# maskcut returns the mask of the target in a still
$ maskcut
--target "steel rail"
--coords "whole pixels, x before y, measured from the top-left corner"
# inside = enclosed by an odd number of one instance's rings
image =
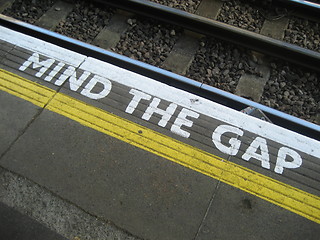
[[[4,27],[8,28],[54,44],[73,51],[105,61],[120,67],[140,74],[175,87],[179,88],[216,102],[223,105],[237,110],[241,110],[249,106],[256,108],[261,109],[273,123],[317,140],[320,140],[320,126],[279,111],[255,102],[232,94],[216,88],[209,86],[179,75],[121,55],[100,48],[62,35],[39,27],[10,18],[0,14],[0,25]]]
[[[183,11],[165,6],[152,2],[144,0],[95,0],[95,2],[103,3],[103,4],[118,8],[141,15],[153,18],[197,32],[206,35],[218,38],[265,54],[271,56],[278,58],[318,71],[320,71],[320,53],[300,47],[296,45],[288,43],[255,33],[213,20]]]

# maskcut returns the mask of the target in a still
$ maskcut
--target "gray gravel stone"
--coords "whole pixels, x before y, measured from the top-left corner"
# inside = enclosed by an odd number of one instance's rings
[[[111,49],[116,52],[137,60],[145,62],[159,67],[166,58],[180,35],[181,35],[182,29],[175,27],[174,26],[149,19],[131,19],[128,23],[130,26],[127,32],[125,32],[116,47]]]
[[[233,0],[229,1],[225,1],[222,7],[218,16],[217,20],[237,27],[251,31],[256,32],[260,32],[264,19],[260,13],[261,8],[249,1],[241,0]]]
[[[288,27],[288,28],[285,32],[284,42],[285,41],[286,41],[311,50],[320,52],[320,23],[310,21],[295,17],[290,20]]]
[[[6,15],[25,22],[32,24],[36,22],[45,12],[53,6],[56,1],[54,0],[16,0],[11,6],[11,7],[5,10],[2,14]]]
[[[186,75],[190,78],[218,88],[230,92],[234,93],[238,82],[242,74],[246,72],[250,73],[257,74],[256,69],[248,64],[250,57],[246,50],[237,47],[232,44],[229,44],[213,38],[205,38],[200,41],[200,47]]]
[[[320,98],[320,74],[313,72],[307,72],[295,66],[293,66],[280,62],[271,64],[278,66],[276,68],[272,68],[270,78],[265,87],[263,95],[261,99],[261,103],[289,114],[312,122],[316,122],[316,117],[320,112],[320,108],[319,104]]]
[[[60,22],[55,31],[66,36],[70,37],[86,42],[91,42],[98,34],[103,28],[103,27],[107,25],[110,18],[115,10],[104,6],[89,4],[85,1],[77,1],[74,9],[68,17],[64,21]]]
[[[152,2],[158,3],[162,5],[165,5],[170,7],[175,8],[192,13],[194,13],[196,10],[200,2],[200,0],[183,0],[185,1],[177,0],[149,0]]]

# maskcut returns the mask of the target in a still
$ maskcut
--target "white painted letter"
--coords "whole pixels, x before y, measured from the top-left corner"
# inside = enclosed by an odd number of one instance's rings
[[[200,115],[197,113],[185,108],[183,108],[177,117],[171,128],[171,131],[183,137],[188,138],[190,135],[190,133],[186,131],[181,129],[181,126],[185,126],[190,127],[193,125],[193,122],[185,117],[189,116],[193,118],[198,118]]]
[[[263,168],[270,169],[270,162],[268,149],[266,140],[265,139],[260,137],[256,137],[250,145],[244,154],[242,155],[242,159],[249,161],[250,158],[254,158],[260,161],[261,161],[261,165]],[[260,148],[260,154],[258,153],[257,152],[258,148]]]
[[[130,114],[132,114],[138,105],[141,99],[148,100],[152,99],[151,98],[151,96],[147,94],[137,90],[133,89],[131,89],[129,93],[133,95],[134,95],[131,101],[128,105],[125,111],[126,112]]]
[[[286,147],[281,147],[278,152],[277,160],[276,162],[276,166],[274,170],[277,173],[282,174],[285,167],[286,168],[296,168],[300,167],[302,163],[302,159],[300,155],[295,151]],[[285,161],[288,155],[289,156],[292,158],[292,161]]]
[[[156,114],[162,115],[162,117],[158,124],[159,126],[164,127],[166,126],[167,122],[168,122],[175,111],[177,107],[177,105],[173,103],[172,103],[168,106],[166,110],[159,109],[158,106],[160,102],[160,99],[155,97],[150,104],[146,110],[142,117],[142,119],[147,120],[149,120],[153,114],[154,113],[158,113]]]
[[[33,69],[41,67],[39,71],[34,75],[37,77],[41,77],[47,70],[55,61],[54,59],[48,59],[44,61],[40,62],[39,59],[39,54],[37,53],[33,53],[26,62],[24,62],[22,66],[20,66],[19,70],[21,71],[25,71],[26,69],[27,68],[33,63],[32,67]]]
[[[69,66],[59,78],[55,83],[55,85],[60,86],[69,78],[70,85],[70,89],[73,91],[77,91],[78,89],[88,77],[90,74],[90,72],[86,71],[83,72],[83,73],[78,80],[76,74],[76,70],[74,67],[70,66]]]
[[[53,77],[55,77],[58,72],[63,68],[65,64],[61,62],[60,61],[48,75],[44,80],[49,82],[51,81]]]
[[[81,92],[81,94],[92,99],[100,99],[105,97],[110,93],[112,85],[110,81],[107,79],[97,75],[95,75],[89,82]],[[99,83],[103,85],[103,89],[98,93],[93,93],[91,92],[94,87],[95,87],[97,83]]]
[[[241,144],[241,141],[236,138],[230,138],[229,142],[230,146],[225,146],[225,145],[221,143],[221,138],[222,134],[227,133],[225,132],[230,132],[235,134],[241,136],[243,135],[243,131],[240,129],[232,126],[226,125],[219,125],[215,130],[212,135],[212,140],[215,146],[222,152],[229,155],[235,155],[237,154]]]

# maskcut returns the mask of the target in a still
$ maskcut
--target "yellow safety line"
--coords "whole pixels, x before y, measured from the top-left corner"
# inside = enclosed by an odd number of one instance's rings
[[[0,89],[16,96],[20,97],[37,105],[46,108],[76,121],[83,125],[94,129],[153,153],[189,168],[221,181],[252,194],[300,215],[320,224],[320,197],[306,192],[243,167],[189,145],[127,120],[68,96],[61,93],[57,93],[50,89],[18,76],[4,70],[0,70]]]
[[[52,96],[56,93],[55,91],[40,85],[31,81],[25,82],[23,78],[19,77],[18,76],[8,72],[3,71],[5,70],[0,70],[1,71],[0,78],[0,90],[2,90],[31,102],[36,105],[42,107],[46,106],[45,105]]]

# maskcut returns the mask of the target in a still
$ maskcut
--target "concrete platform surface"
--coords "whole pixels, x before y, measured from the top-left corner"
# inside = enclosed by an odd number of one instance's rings
[[[29,240],[41,240],[45,239],[50,240],[66,240],[66,238],[60,236],[53,231],[45,227],[29,217],[20,213],[13,209],[0,202],[0,235],[1,239],[7,239],[18,240],[22,239]]]
[[[0,233],[8,239],[22,239],[9,236],[21,236],[35,226],[40,226],[36,233],[70,239],[182,239],[318,239],[320,232],[320,142],[220,105],[203,98],[107,63],[48,43],[0,26],[1,55],[0,70],[0,210],[4,213],[0,220],[17,235],[11,235],[4,227],[0,228]]]

